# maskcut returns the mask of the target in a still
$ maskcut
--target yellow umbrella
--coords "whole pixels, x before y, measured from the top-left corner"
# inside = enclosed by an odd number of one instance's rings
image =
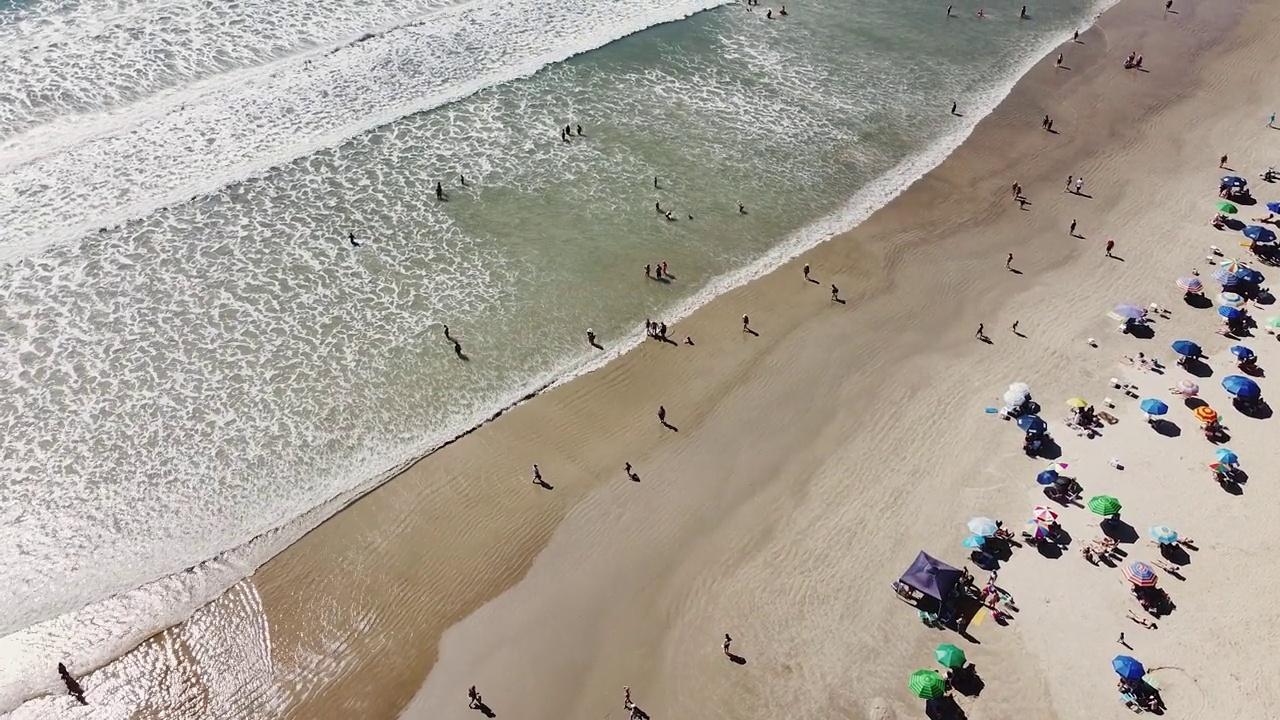
[[[1089,406],[1088,402],[1082,398],[1077,397],[1067,400],[1066,404],[1071,407],[1076,408],[1084,408]]]

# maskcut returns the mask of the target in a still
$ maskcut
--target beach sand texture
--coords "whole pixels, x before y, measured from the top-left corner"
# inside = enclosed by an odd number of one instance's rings
[[[1232,253],[1239,236],[1208,228],[1221,153],[1249,178],[1276,160],[1280,132],[1264,127],[1280,89],[1271,37],[1280,5],[1264,2],[1180,3],[1167,15],[1161,3],[1125,0],[1064,51],[1066,69],[1045,58],[953,156],[860,227],[762,279],[720,297],[671,330],[695,347],[652,342],[601,370],[545,393],[425,459],[313,531],[219,601],[84,681],[90,696],[139,717],[470,718],[464,691],[474,683],[500,718],[623,718],[622,685],[653,718],[923,717],[905,682],[942,641],[964,646],[986,683],[979,698],[958,698],[972,718],[1123,718],[1109,661],[1119,651],[1140,657],[1163,687],[1169,717],[1271,718],[1280,695],[1265,676],[1279,618],[1265,561],[1275,546],[1267,528],[1278,494],[1265,469],[1279,461],[1273,420],[1252,420],[1232,410],[1218,382],[1230,367],[1214,311],[1186,308],[1172,280],[1197,266],[1208,281],[1205,247],[1215,243]],[[1148,631],[1124,619],[1133,604],[1118,570],[1089,566],[1075,549],[1099,534],[1096,515],[1065,508],[1061,523],[1076,541],[1058,560],[1021,548],[999,575],[1021,609],[1009,627],[986,618],[970,630],[977,643],[924,627],[888,587],[921,548],[960,566],[967,518],[987,514],[1016,527],[1044,497],[1032,479],[1045,463],[1022,456],[1017,428],[982,412],[1014,380],[1029,381],[1085,493],[1119,496],[1140,539],[1126,547],[1131,559],[1151,559],[1146,526],[1168,523],[1200,543],[1180,580],[1160,575],[1178,610]],[[1116,361],[1141,350],[1173,364],[1167,343],[1182,336],[1204,344],[1216,375],[1202,381],[1205,398],[1222,412],[1252,480],[1237,497],[1207,479],[1212,453],[1191,416],[1166,390],[1184,371],[1151,376]],[[1060,424],[1066,398],[1117,399],[1120,422],[1094,441],[1076,437]],[[1143,423],[1137,404],[1105,386],[1109,377],[1123,377],[1169,403],[1182,435],[1165,438]],[[1172,307],[1150,342],[1119,335],[1104,313],[1120,301]],[[1280,356],[1274,337],[1247,340],[1269,370]],[[724,632],[747,663],[731,665],[719,650]],[[1120,68],[1130,49],[1144,54],[1146,73]],[[1062,192],[1067,174],[1085,177],[1084,197]],[[1031,200],[1025,211],[1008,197],[1015,180]],[[552,490],[530,484],[535,461]],[[1038,129],[1044,114],[1053,116],[1055,135]],[[847,304],[830,302],[830,283],[838,285]],[[676,431],[657,424],[660,403]],[[1123,261],[1103,257],[1107,237]],[[641,481],[628,481],[623,463],[632,462]],[[980,321],[994,342],[973,340]],[[743,312],[759,335],[739,331]],[[1073,217],[1084,239],[1067,236]],[[817,285],[801,279],[807,261]],[[1264,397],[1280,388],[1267,376]]]

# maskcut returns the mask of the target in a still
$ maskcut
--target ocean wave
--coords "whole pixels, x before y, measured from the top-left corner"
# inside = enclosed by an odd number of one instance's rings
[[[225,74],[91,118],[77,118],[75,126],[28,132],[0,146],[0,201],[5,239],[0,245],[0,262],[10,262],[62,241],[149,215],[158,209],[215,191],[413,113],[433,109],[654,26],[725,4],[726,0],[682,0],[655,7],[626,0],[570,0],[550,4],[525,0],[495,2],[486,0],[433,13],[428,18],[376,33],[368,39],[252,69]],[[547,130],[553,133],[556,120],[549,117]]]

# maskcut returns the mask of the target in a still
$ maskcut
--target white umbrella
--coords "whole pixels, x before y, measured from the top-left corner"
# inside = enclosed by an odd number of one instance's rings
[[[1009,385],[1009,391],[1018,393],[1024,395],[1029,396],[1031,392],[1030,386],[1024,382],[1015,382]]]
[[[1024,393],[1018,393],[1012,390],[1004,392],[1003,399],[1006,405],[1012,407],[1016,407],[1022,405],[1027,399],[1028,395]]]

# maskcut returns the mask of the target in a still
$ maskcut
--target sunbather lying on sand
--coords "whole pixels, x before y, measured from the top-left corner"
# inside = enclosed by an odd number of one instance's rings
[[[1127,610],[1127,617],[1134,622],[1143,626],[1149,629],[1157,629],[1157,624],[1149,619],[1141,617],[1131,610]]]

